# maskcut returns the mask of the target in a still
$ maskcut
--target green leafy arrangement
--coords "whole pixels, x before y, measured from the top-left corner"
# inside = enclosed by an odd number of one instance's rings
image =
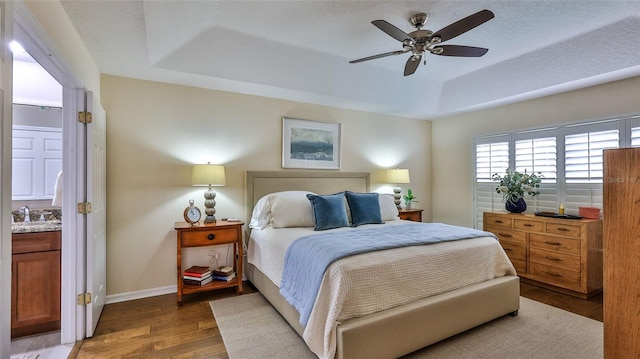
[[[535,172],[531,174],[522,173],[508,169],[507,168],[505,176],[501,176],[496,172],[492,177],[493,181],[500,181],[496,188],[496,192],[502,195],[505,202],[509,201],[513,203],[522,198],[527,194],[531,196],[535,196],[541,193],[537,190],[540,186],[542,176],[542,172]]]
[[[412,202],[418,202],[414,200],[416,198],[413,193],[411,189],[407,189],[407,191],[405,195],[403,197],[405,204],[405,205],[409,205]]]

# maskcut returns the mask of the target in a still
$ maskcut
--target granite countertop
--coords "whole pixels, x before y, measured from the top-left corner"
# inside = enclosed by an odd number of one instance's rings
[[[11,225],[12,229],[12,233],[30,233],[37,232],[60,231],[62,228],[62,220],[50,220],[48,221],[38,221],[27,223],[22,222],[12,223]]]

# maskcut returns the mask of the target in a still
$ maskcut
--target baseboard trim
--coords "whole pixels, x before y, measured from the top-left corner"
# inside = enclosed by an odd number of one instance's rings
[[[161,287],[132,292],[122,293],[111,295],[107,295],[105,299],[105,304],[109,304],[132,300],[145,298],[173,293],[177,293],[177,285],[171,285],[169,286]]]

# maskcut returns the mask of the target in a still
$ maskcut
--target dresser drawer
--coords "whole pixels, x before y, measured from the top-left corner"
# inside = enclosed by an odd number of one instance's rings
[[[224,229],[214,229],[204,230],[182,231],[182,247],[203,246],[207,246],[211,245],[235,242],[238,240],[238,231],[234,228],[228,228]]]
[[[539,232],[543,232],[544,228],[544,224],[545,223],[536,221],[519,219],[514,219],[514,223],[513,227],[516,229]]]
[[[560,237],[549,236],[531,233],[529,237],[530,241],[529,242],[530,247],[534,247],[549,250],[573,254],[580,255],[580,245],[581,243],[579,239],[572,239],[568,238]]]
[[[558,268],[565,269],[578,272],[581,269],[580,256],[555,251],[551,251],[535,248],[531,248],[529,254],[530,261],[541,264]]]
[[[510,259],[512,264],[514,267],[517,273],[517,275],[521,275],[519,276],[526,274],[526,267],[527,269],[526,261],[524,260],[514,259]]]
[[[533,279],[553,285],[573,290],[581,290],[581,279],[580,272],[577,272],[559,268],[543,265],[538,263],[530,262],[529,269],[529,273],[532,278]]]
[[[509,229],[497,227],[493,227],[487,226],[486,231],[493,233],[499,238],[500,242],[508,242],[517,244],[526,245],[527,243],[527,233],[525,232]]]
[[[516,259],[526,261],[526,246],[517,244],[514,244],[506,242],[501,242],[501,245],[506,253],[510,259]]]
[[[581,226],[577,224],[576,225],[556,223],[546,223],[546,228],[545,232],[555,234],[561,235],[569,237],[574,237],[579,238],[581,235]]]
[[[507,228],[511,228],[512,226],[512,219],[504,215],[500,215],[490,214],[486,213],[484,217],[484,224],[485,226],[489,226]]]

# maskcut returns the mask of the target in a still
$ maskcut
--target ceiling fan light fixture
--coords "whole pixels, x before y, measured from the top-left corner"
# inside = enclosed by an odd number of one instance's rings
[[[485,9],[466,17],[439,30],[435,33],[429,30],[421,30],[428,18],[427,13],[417,13],[410,16],[409,21],[417,30],[407,33],[384,20],[375,20],[371,23],[390,36],[401,42],[403,46],[403,50],[384,53],[355,60],[349,61],[351,63],[356,63],[404,53],[411,52],[412,54],[407,61],[405,66],[404,77],[414,73],[424,53],[428,52],[432,54],[444,56],[473,57],[479,57],[484,55],[489,49],[470,46],[452,45],[438,45],[442,42],[447,41],[468,31],[492,19],[495,15],[490,11]]]

